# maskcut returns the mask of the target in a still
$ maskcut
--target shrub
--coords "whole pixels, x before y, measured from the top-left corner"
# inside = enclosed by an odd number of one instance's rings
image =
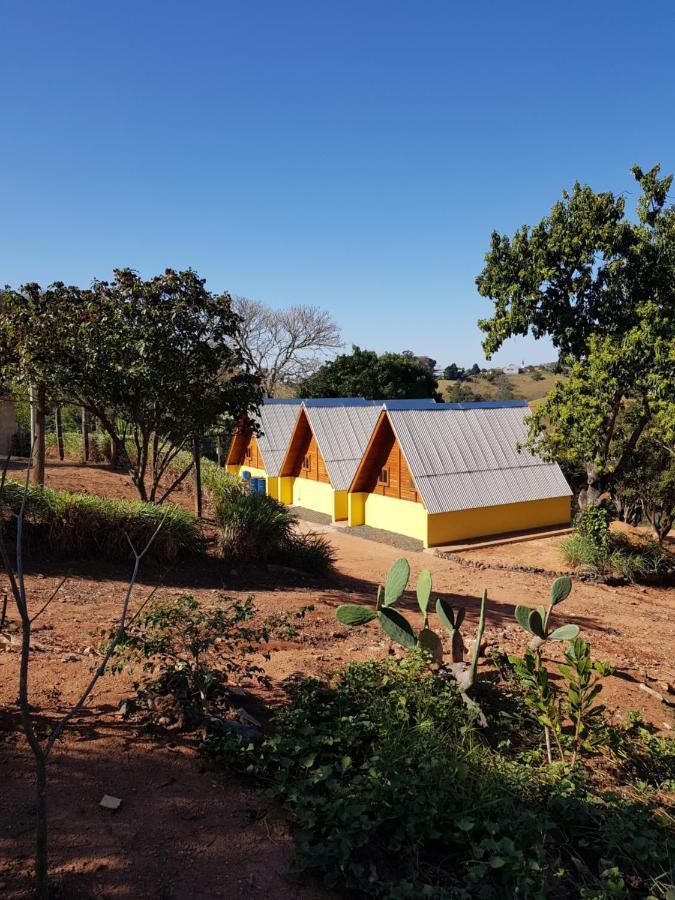
[[[612,518],[612,510],[605,504],[587,506],[578,514],[576,525],[577,533],[600,554],[607,556],[610,542],[610,525]]]
[[[223,548],[226,556],[237,561],[254,559],[264,562],[273,557],[278,556],[283,547],[287,546],[292,538],[295,518],[288,508],[267,495],[254,493],[248,490],[232,492],[217,505],[223,526]]]
[[[55,491],[43,487],[29,486],[25,519],[25,535],[28,543],[69,555],[107,559],[130,559],[132,555],[127,536],[138,550],[145,545],[161,521],[163,525],[147,555],[159,560],[170,561],[184,555],[202,553],[203,539],[197,519],[188,512],[170,504],[161,506],[151,503],[110,499],[94,495]],[[24,488],[22,483],[8,481],[0,497],[3,505],[17,513],[21,504]],[[15,526],[12,518],[9,529]]]
[[[644,539],[637,543],[631,543],[627,537],[619,533],[610,533],[607,549],[599,548],[591,538],[578,532],[560,543],[561,554],[567,562],[584,572],[604,576],[617,576],[633,582],[650,575],[666,571],[672,563],[671,558],[656,541]]]
[[[175,598],[155,601],[144,614],[127,628],[124,640],[117,646],[111,673],[140,668],[146,677],[134,684],[137,694],[136,705],[145,712],[150,720],[180,728],[195,729],[205,718],[229,712],[229,685],[243,678],[265,681],[262,669],[251,661],[250,655],[238,653],[244,643],[246,651],[258,650],[261,643],[268,638],[265,628],[255,629],[246,624],[256,613],[251,597],[241,602],[220,597],[210,606],[204,607],[192,596],[185,595]],[[105,634],[104,647],[112,635]],[[210,653],[217,644],[217,656]]]
[[[287,566],[316,575],[323,575],[328,573],[333,567],[335,559],[335,552],[330,542],[325,536],[312,532],[302,534],[294,532],[281,551],[280,560]]]
[[[262,782],[293,814],[297,869],[317,873],[330,885],[342,887],[348,895],[399,898],[610,897],[607,884],[629,883],[636,896],[666,896],[671,858],[675,845],[668,815],[646,798],[630,801],[579,776],[577,781],[532,766],[486,744],[490,736],[497,744],[498,734],[479,736],[458,696],[454,683],[432,674],[415,653],[399,662],[391,659],[351,665],[326,684],[307,678],[289,689],[291,703],[275,715],[272,734],[260,742],[214,733],[204,749],[226,764]],[[509,734],[500,746],[512,748]]]
[[[324,574],[332,568],[335,553],[326,537],[314,533],[300,534],[296,530],[297,519],[290,509],[269,496],[252,492],[235,480],[234,485],[228,485],[215,506],[223,526],[222,547],[224,556],[234,562],[274,562],[315,574]]]

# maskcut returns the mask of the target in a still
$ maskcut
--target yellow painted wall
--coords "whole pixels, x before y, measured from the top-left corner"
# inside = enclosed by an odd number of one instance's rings
[[[295,481],[294,477],[285,476],[278,478],[278,495],[277,499],[284,504],[291,505],[293,502],[293,486]]]
[[[348,519],[348,491],[334,491],[334,504],[333,521],[340,521]]]
[[[554,499],[532,501],[438,514],[428,515],[428,531],[426,545],[431,546],[465,540],[470,538],[495,535],[526,530],[541,527],[569,524],[571,513],[571,497],[559,497]]]
[[[427,530],[427,513],[425,507],[420,503],[374,494],[365,494],[364,509],[364,524],[375,528],[382,529],[414,538],[423,541],[426,546]]]
[[[358,493],[349,493],[348,498],[348,524],[351,526],[359,526],[365,524],[365,500],[368,495],[360,492]]]
[[[306,478],[295,478],[292,490],[292,500],[293,504],[317,511],[333,517],[334,511],[334,492],[331,485]]]

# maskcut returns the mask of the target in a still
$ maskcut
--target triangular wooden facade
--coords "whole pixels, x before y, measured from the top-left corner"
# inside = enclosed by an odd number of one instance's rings
[[[243,426],[238,429],[233,438],[226,462],[226,466],[247,466],[263,470],[265,469],[264,461],[256,436],[250,427]]]
[[[383,411],[380,416],[350,488],[351,493],[370,493],[418,503],[423,502],[386,412]]]
[[[280,473],[282,477],[292,477],[303,478],[329,484],[331,483],[318,443],[309,423],[305,410],[301,408]]]

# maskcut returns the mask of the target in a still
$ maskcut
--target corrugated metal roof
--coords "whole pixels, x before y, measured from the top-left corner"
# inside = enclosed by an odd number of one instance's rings
[[[571,491],[558,465],[546,462],[525,450],[518,452],[517,445],[527,440],[527,430],[524,419],[528,412],[527,406],[472,407],[463,409],[453,404],[439,404],[437,408],[389,410],[388,415],[428,512],[437,513],[571,495]]]
[[[381,411],[381,406],[371,401],[362,401],[362,405],[324,406],[306,406],[306,413],[326,466],[334,490],[347,490],[355,474]]]
[[[257,438],[267,474],[272,477],[278,476],[297,418],[302,401],[298,400],[292,401],[286,399],[283,403],[268,401],[261,405],[257,419],[261,432]]]

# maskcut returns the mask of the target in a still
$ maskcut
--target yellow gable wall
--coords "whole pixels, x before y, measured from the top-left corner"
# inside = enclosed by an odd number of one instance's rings
[[[427,528],[427,512],[423,505],[419,503],[376,494],[365,494],[363,504],[363,520],[362,524],[404,535],[423,541],[426,546]],[[355,512],[359,502],[352,499],[352,505]],[[360,495],[351,495],[355,497]]]
[[[314,481],[307,478],[295,478],[292,490],[292,503],[296,505],[329,515],[333,518],[334,506],[333,489],[331,485],[324,482]]]
[[[421,541],[425,547],[460,541],[476,537],[500,534],[556,525],[567,525],[570,520],[570,497],[564,497],[430,515],[421,504],[380,495],[363,493],[351,493],[349,497],[349,525],[363,524],[410,537]]]
[[[476,537],[496,535],[542,527],[569,524],[571,513],[571,497],[560,497],[550,499],[524,502],[438,514],[428,515],[427,547],[441,544],[455,542]]]

